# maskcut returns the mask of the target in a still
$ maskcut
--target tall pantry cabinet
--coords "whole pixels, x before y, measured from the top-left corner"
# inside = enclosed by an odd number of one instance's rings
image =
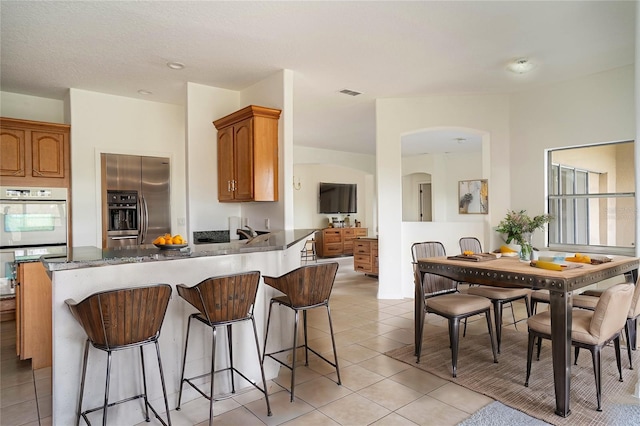
[[[213,122],[218,132],[217,140],[218,192],[218,201],[223,202],[268,201],[278,201],[278,120],[282,110],[251,105]]]

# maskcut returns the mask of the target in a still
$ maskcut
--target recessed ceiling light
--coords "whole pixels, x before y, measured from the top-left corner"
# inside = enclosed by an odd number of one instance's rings
[[[351,96],[357,96],[363,93],[355,91],[348,89],[343,89],[339,91],[340,93]]]
[[[185,68],[185,66],[183,63],[177,62],[168,62],[167,65],[170,68],[176,70],[181,70]]]
[[[527,58],[521,58],[514,60],[508,64],[507,68],[511,71],[515,73],[522,74],[530,71],[536,66]]]
[[[154,93],[148,90],[141,89],[137,91],[139,94],[144,95],[150,95]]]

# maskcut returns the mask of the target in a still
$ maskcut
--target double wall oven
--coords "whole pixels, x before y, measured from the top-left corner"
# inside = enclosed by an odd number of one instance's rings
[[[44,254],[61,253],[66,252],[68,219],[67,188],[41,188],[0,186],[0,278],[13,278],[12,264],[16,256],[22,257],[29,256],[39,257]]]

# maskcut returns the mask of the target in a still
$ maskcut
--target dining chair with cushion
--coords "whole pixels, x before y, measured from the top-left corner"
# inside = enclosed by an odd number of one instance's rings
[[[458,282],[445,277],[427,273],[421,274],[417,267],[418,259],[441,256],[447,256],[443,244],[439,242],[422,242],[414,243],[411,247],[414,271],[414,280],[416,288],[416,296],[424,301],[424,309],[420,314],[418,343],[416,349],[417,364],[420,362],[425,315],[430,312],[447,319],[449,323],[449,337],[452,359],[452,376],[457,378],[457,369],[459,338],[459,326],[461,320],[479,314],[485,314],[493,356],[493,361],[497,364],[497,353],[490,315],[491,301],[485,297],[458,293]]]
[[[341,381],[329,302],[339,264],[334,262],[302,266],[278,277],[264,276],[264,283],[281,292],[282,296],[273,297],[270,302],[265,334],[263,362],[266,356],[292,371],[291,372],[290,402],[294,402],[295,383],[298,349],[304,349],[305,357],[305,366],[309,365],[308,351],[310,351],[328,364],[335,368],[337,377],[337,384],[341,385]],[[294,318],[293,343],[291,347],[267,352],[267,345],[272,309],[274,304],[294,310]],[[322,307],[326,308],[333,351],[333,361],[329,360],[308,345],[307,332],[307,314],[309,310]],[[300,311],[303,315],[303,337],[304,341],[303,345],[298,345],[298,328]],[[291,365],[279,359],[276,355],[292,351]]]
[[[601,403],[601,349],[613,340],[615,350],[619,379],[622,383],[622,373],[620,357],[620,333],[625,324],[632,300],[634,289],[633,285],[625,283],[613,286],[606,290],[599,299],[596,307],[593,311],[576,308],[572,310],[571,343],[576,349],[583,348],[588,349],[591,353],[596,386],[597,410],[602,412]],[[528,388],[531,370],[534,342],[538,338],[538,360],[540,353],[540,340],[545,339],[550,339],[551,329],[551,315],[549,310],[530,317],[527,322],[529,331],[527,359],[527,367],[525,384]]]
[[[632,350],[635,350],[636,336],[637,329],[635,323],[640,316],[640,279],[638,279],[636,283],[631,303],[624,328],[625,334],[626,344],[629,362],[629,368],[633,370],[632,357]],[[593,296],[583,294],[574,296],[573,301],[573,306],[579,308],[593,310],[599,299],[603,293],[601,292],[597,293],[593,292],[589,294],[599,294],[599,296]]]
[[[149,408],[163,425],[171,425],[171,421],[158,340],[172,291],[171,285],[166,284],[159,284],[149,286],[112,290],[94,293],[78,303],[71,299],[65,301],[73,316],[80,324],[87,335],[85,346],[76,425],[78,425],[81,417],[90,425],[87,414],[101,410],[103,411],[103,425],[107,425],[107,408],[119,404],[140,398],[144,399],[144,410],[145,420],[149,423]],[[112,351],[140,348],[143,393],[113,402],[109,402]],[[107,353],[106,378],[104,401],[102,406],[86,410],[82,409],[89,351],[90,345]],[[167,420],[167,424],[150,403],[148,396],[143,347],[149,344],[155,345]]]
[[[494,309],[494,321],[496,329],[496,334],[498,353],[500,353],[503,308],[506,304],[510,305],[513,319],[514,327],[517,323],[512,302],[519,300],[524,300],[527,311],[527,318],[531,313],[530,309],[529,296],[532,290],[523,288],[509,288],[485,286],[480,286],[470,286],[467,292],[469,294],[488,298],[492,302]],[[478,253],[482,253],[482,249],[480,241],[474,237],[464,237],[459,240],[461,252],[468,250]]]

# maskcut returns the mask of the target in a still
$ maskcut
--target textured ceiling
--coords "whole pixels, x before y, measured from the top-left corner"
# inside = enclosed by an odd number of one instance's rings
[[[70,87],[161,102],[184,103],[187,81],[239,91],[282,69],[294,70],[294,144],[365,153],[375,153],[375,99],[446,94],[504,93],[522,90],[600,72],[634,63],[636,1],[593,1],[557,2],[526,1],[362,2],[258,2],[176,1],[122,2],[100,1],[71,2],[5,1],[0,2],[1,91],[62,99]],[[538,65],[529,74],[517,75],[505,70],[506,62],[525,55]],[[187,66],[182,72],[169,69],[165,63],[178,60]],[[346,87],[364,94],[351,97],[337,93]],[[154,93],[144,97],[136,92],[141,88]]]

